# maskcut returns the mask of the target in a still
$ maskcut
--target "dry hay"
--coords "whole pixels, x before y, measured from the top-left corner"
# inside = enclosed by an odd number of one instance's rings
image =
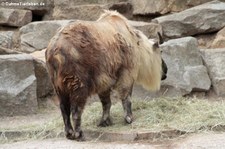
[[[157,98],[159,99],[147,100],[132,100],[133,106],[134,121],[131,125],[125,124],[123,117],[123,111],[122,106],[120,102],[114,104],[111,109],[111,116],[113,121],[113,125],[109,127],[102,128],[97,126],[101,116],[102,111],[101,102],[95,102],[90,105],[87,105],[84,111],[83,115],[82,124],[84,130],[89,130],[105,132],[139,132],[137,131],[157,132],[169,130],[176,130],[181,132],[190,133],[196,133],[204,131],[224,131],[225,127],[225,106],[224,101],[214,101],[214,102],[206,100],[193,98],[192,99],[180,98]],[[15,139],[8,139],[3,132],[0,138],[0,143],[29,139],[42,139],[56,137],[61,136],[63,129],[63,122],[60,114],[57,118],[52,118],[49,122],[44,125],[32,126],[26,126],[10,130],[6,129],[1,131],[6,133],[15,131],[22,134],[24,134]]]
[[[223,126],[225,126],[225,105],[223,101],[211,102],[207,100],[198,99],[174,98],[159,98],[161,99],[145,100],[132,100],[134,118],[134,122],[130,125],[125,125],[123,118],[123,112],[121,104],[117,102],[113,107],[112,105],[111,114],[114,124],[113,126],[105,128],[96,127],[101,114],[101,104],[97,102],[92,105],[85,110],[83,117],[83,127],[94,130],[115,131],[139,131],[143,130],[152,131],[177,130],[184,132],[195,132],[213,130],[223,129]]]

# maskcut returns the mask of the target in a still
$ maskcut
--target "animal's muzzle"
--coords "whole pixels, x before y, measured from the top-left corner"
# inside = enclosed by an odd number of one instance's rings
[[[162,73],[161,80],[165,80],[167,77],[167,73],[168,69],[166,64],[162,58]]]

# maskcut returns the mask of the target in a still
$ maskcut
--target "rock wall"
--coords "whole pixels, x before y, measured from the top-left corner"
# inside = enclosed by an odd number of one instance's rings
[[[162,33],[165,43],[161,45],[162,52],[162,56],[168,66],[168,78],[162,82],[161,90],[155,93],[150,93],[137,86],[134,87],[134,98],[142,98],[164,96],[179,96],[190,95],[194,92],[198,92],[202,93],[213,92],[218,96],[225,96],[224,91],[223,93],[225,73],[223,68],[225,60],[225,0],[218,1],[204,0],[137,0],[68,0],[64,1],[58,0],[26,0],[22,1],[18,0],[11,2],[3,0],[0,4],[0,116],[13,115],[24,115],[37,112],[38,107],[45,99],[53,94],[53,89],[48,76],[44,59],[44,53],[49,41],[59,28],[64,26],[77,19],[95,21],[105,9],[116,10],[128,18],[131,25],[140,30],[149,38],[157,38],[157,32]]]
[[[37,89],[36,79],[35,75],[34,70],[33,60],[31,56],[27,54],[13,54],[11,55],[0,55],[0,110],[0,116],[6,115],[9,116],[15,115],[19,113],[20,114],[32,114],[36,112],[37,112],[37,102],[36,87]]]

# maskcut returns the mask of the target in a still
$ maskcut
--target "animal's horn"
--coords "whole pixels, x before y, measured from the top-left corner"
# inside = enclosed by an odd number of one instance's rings
[[[159,44],[163,44],[164,41],[160,32],[157,32],[158,36]]]

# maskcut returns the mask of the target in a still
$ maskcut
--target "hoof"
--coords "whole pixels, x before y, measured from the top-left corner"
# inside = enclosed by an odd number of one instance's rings
[[[110,118],[108,118],[105,120],[102,119],[98,125],[98,127],[106,127],[112,125],[112,122]]]
[[[131,124],[133,120],[132,116],[127,116],[126,115],[125,120],[127,124]]]
[[[75,136],[73,130],[68,130],[70,131],[66,132],[66,138],[70,140],[75,140]]]
[[[85,141],[85,139],[83,135],[83,132],[81,131],[77,131],[79,132],[75,132],[75,140],[81,142],[81,141]]]

